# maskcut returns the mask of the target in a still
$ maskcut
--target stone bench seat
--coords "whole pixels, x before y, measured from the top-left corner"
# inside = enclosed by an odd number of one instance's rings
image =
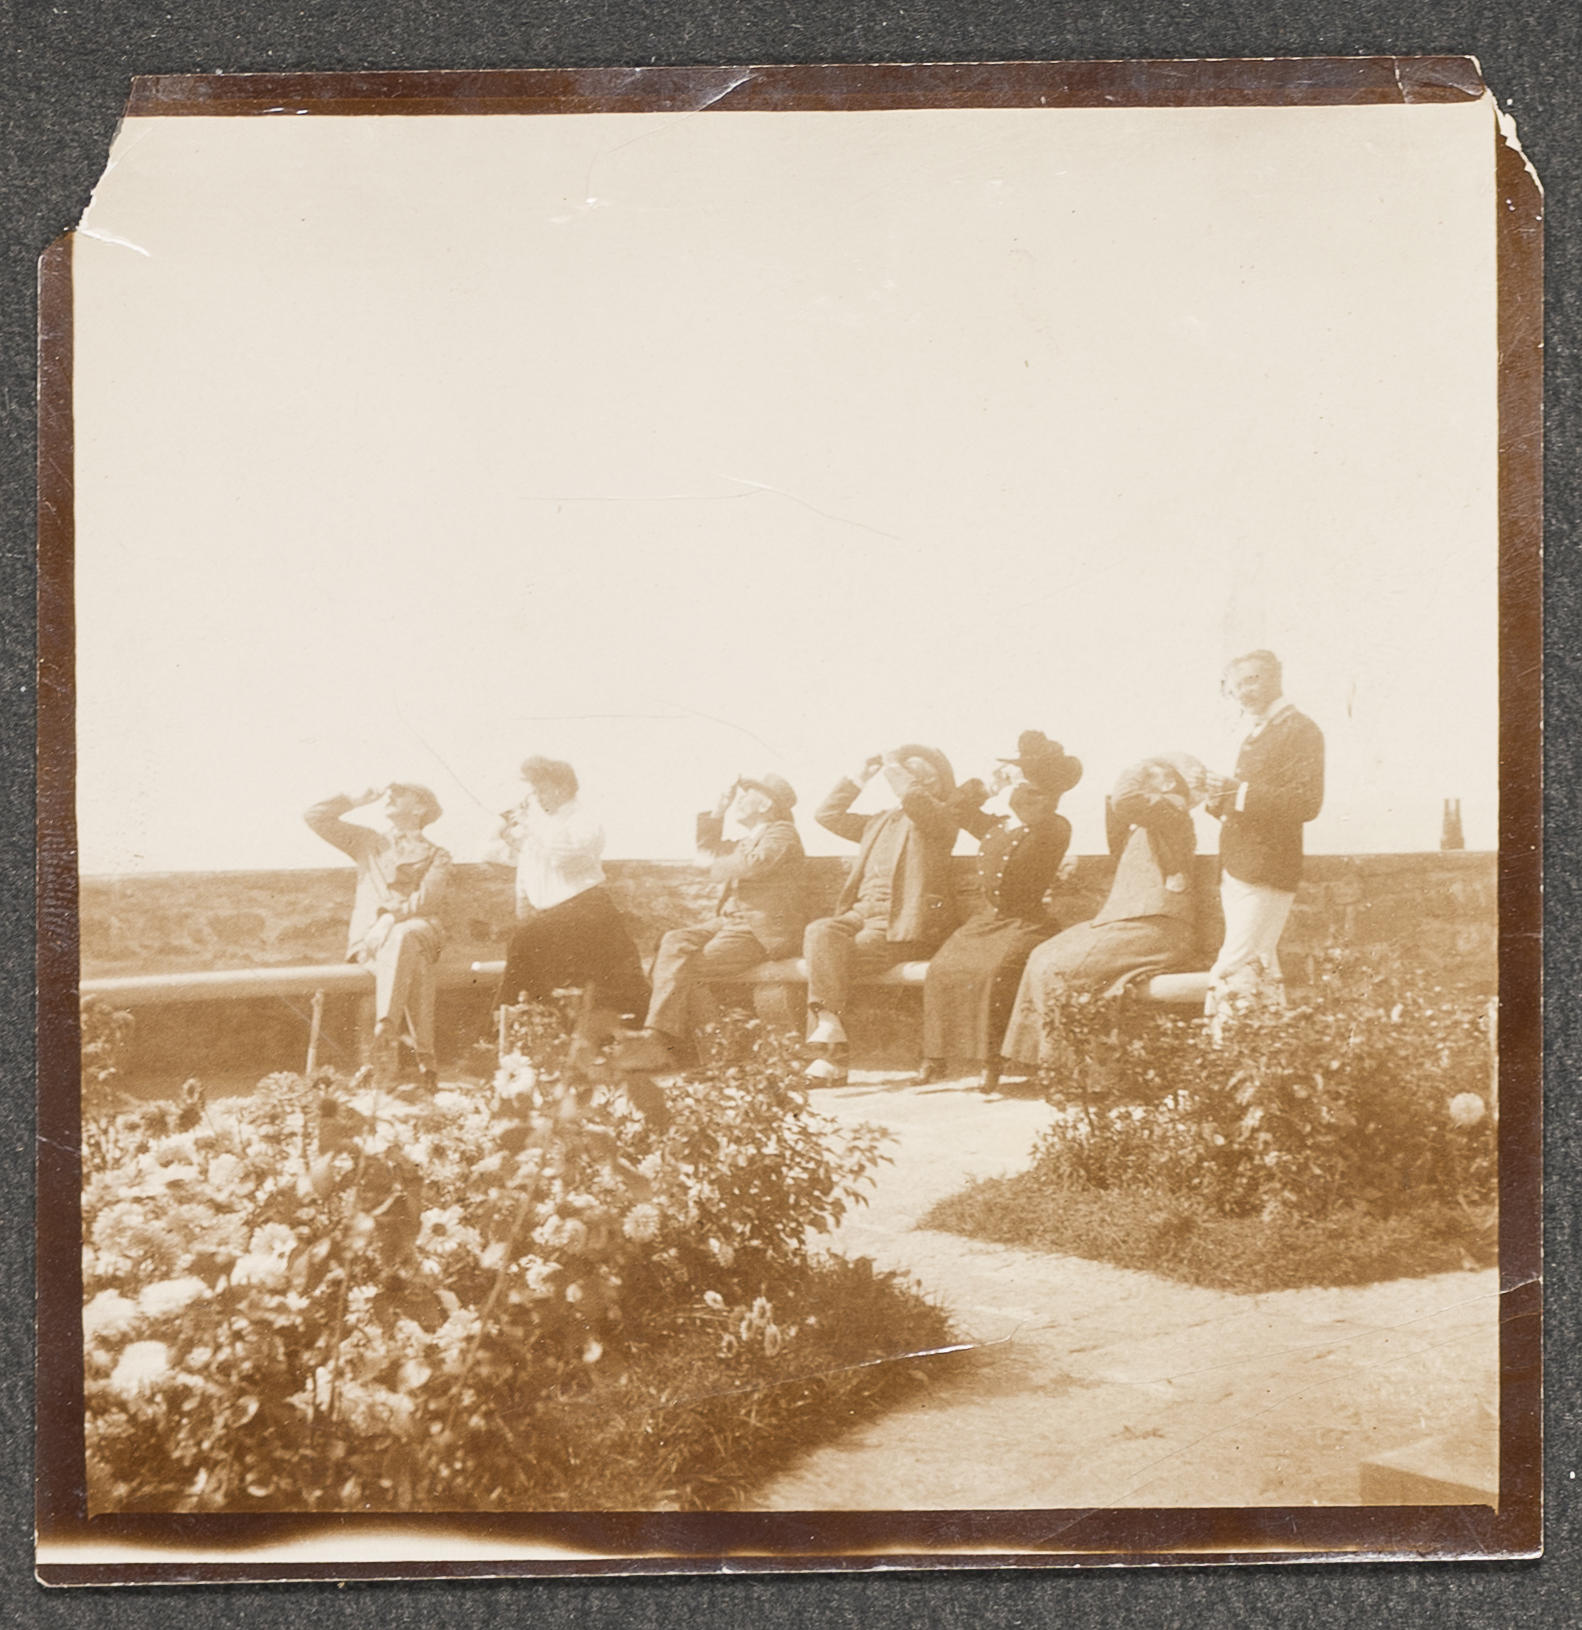
[[[374,978],[371,968],[345,961],[335,963],[86,978],[79,981],[82,999],[97,998],[117,1008],[307,995],[322,993],[373,995]],[[486,982],[485,968],[494,967],[496,979],[504,964],[471,964],[442,960],[436,973],[440,988],[476,987]]]
[[[1209,974],[1205,971],[1158,975],[1129,993],[1134,999],[1153,1005],[1202,1007],[1208,990]],[[752,985],[806,985],[807,965],[803,958],[768,961],[732,981]],[[881,987],[922,987],[929,965],[927,959],[901,963],[857,983]]]
[[[369,993],[372,986],[372,971],[355,963],[341,963],[83,979],[81,996],[98,998],[119,1007],[311,994],[317,991]],[[1209,984],[1207,972],[1159,974],[1133,992],[1134,999],[1153,1005],[1201,1007]],[[504,972],[504,961],[441,962],[437,977],[441,988],[485,986],[499,979]],[[799,958],[769,961],[730,982],[758,986],[806,985],[806,962]],[[902,962],[860,983],[880,987],[922,987],[929,964],[924,960]]]

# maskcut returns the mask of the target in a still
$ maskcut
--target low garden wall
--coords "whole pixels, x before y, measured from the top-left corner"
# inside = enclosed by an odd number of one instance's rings
[[[82,973],[89,977],[332,963],[343,958],[355,873],[346,867],[314,870],[154,874],[82,879],[79,914]],[[1288,979],[1300,987],[1315,957],[1333,948],[1399,956],[1448,988],[1492,995],[1497,985],[1497,856],[1484,852],[1311,856],[1282,948]],[[275,998],[139,1010],[133,1065],[134,1072],[264,1069],[301,1066],[307,1023],[307,1000]],[[714,893],[701,870],[685,862],[615,861],[607,866],[613,888],[646,956],[665,928],[707,916]],[[505,868],[462,864],[453,871],[446,961],[459,964],[500,959],[512,922],[512,877]],[[1084,856],[1049,904],[1063,925],[1091,917],[1107,889],[1113,863],[1107,856]],[[441,1046],[453,1054],[487,1029],[488,992],[453,989],[441,998]],[[886,1055],[914,1045],[916,993],[894,992],[867,998],[879,1006],[867,1028]],[[1211,960],[1222,930],[1217,898],[1217,861],[1198,858],[1203,966]],[[354,1055],[354,999],[330,1002],[324,1045],[328,1062]],[[840,857],[816,857],[809,863],[809,902],[815,915],[834,901],[846,866]],[[959,905],[964,915],[978,903],[976,859],[960,855],[954,863]]]

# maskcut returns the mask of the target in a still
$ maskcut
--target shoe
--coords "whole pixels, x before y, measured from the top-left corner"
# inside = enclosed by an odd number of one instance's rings
[[[816,1021],[807,1041],[813,1046],[833,1046],[845,1044],[848,1038],[839,1015],[827,1009],[816,1009]]]
[[[980,1092],[989,1093],[997,1091],[1000,1084],[1001,1074],[1001,1061],[995,1060],[987,1063],[983,1069],[980,1085]]]
[[[944,1079],[948,1073],[946,1061],[938,1058],[925,1058],[911,1079],[911,1085],[924,1086],[936,1083]]]
[[[814,1060],[808,1065],[804,1073],[806,1078],[810,1083],[821,1086],[845,1086],[848,1080],[848,1072],[845,1066],[828,1057],[822,1057]]]

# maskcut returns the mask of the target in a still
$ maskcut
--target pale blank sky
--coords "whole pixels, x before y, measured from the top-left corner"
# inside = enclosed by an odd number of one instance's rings
[[[126,120],[75,247],[80,828],[86,873],[334,864],[298,817],[320,795],[394,777],[428,781],[447,808],[434,836],[473,859],[530,751],[572,759],[620,857],[686,854],[695,811],[739,770],[780,769],[801,789],[809,847],[839,849],[809,819],[828,783],[871,750],[920,738],[979,774],[1030,725],[1061,739],[1089,768],[1065,804],[1081,850],[1101,849],[1104,786],[1135,756],[1180,747],[1230,768],[1219,667],[1235,651],[1270,644],[1287,659],[1287,694],[1327,732],[1330,795],[1310,850],[1433,848],[1444,796],[1463,797],[1469,847],[1494,847],[1497,809],[1494,111],[1479,104],[1357,108]]]

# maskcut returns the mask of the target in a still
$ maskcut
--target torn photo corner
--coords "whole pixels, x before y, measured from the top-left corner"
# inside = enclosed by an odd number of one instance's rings
[[[46,1583],[1533,1556],[1540,1549],[1540,186],[1472,60],[1439,57],[170,76],[138,80],[84,219],[45,254],[41,279],[38,1577]]]

